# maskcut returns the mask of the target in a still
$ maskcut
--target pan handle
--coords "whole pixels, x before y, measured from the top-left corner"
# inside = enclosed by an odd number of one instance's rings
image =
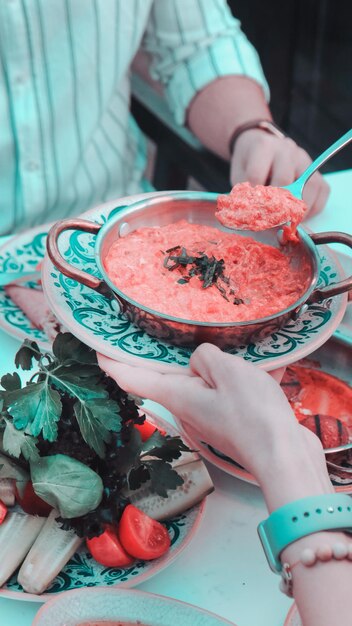
[[[337,283],[320,288],[315,289],[307,301],[307,303],[321,302],[321,301],[352,290],[352,276],[351,276],[338,282]],[[315,245],[318,245],[332,243],[340,243],[346,245],[352,249],[352,236],[346,233],[333,231],[328,232],[309,234]]]
[[[75,280],[82,284],[95,290],[105,295],[106,285],[104,281],[69,264],[62,256],[58,246],[58,239],[61,233],[68,230],[76,230],[97,235],[102,226],[96,223],[81,219],[66,219],[56,222],[51,228],[47,237],[47,252],[50,259],[60,272],[66,276]]]

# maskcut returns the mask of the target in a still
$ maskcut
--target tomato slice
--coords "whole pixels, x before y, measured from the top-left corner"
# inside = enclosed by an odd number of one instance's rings
[[[16,487],[16,499],[26,514],[35,515],[44,517],[48,517],[53,507],[46,502],[36,494],[33,488],[32,482],[28,481],[26,485],[22,497]]]
[[[123,546],[128,553],[139,559],[151,560],[159,557],[169,549],[171,541],[167,529],[162,524],[148,516],[133,505],[129,504],[124,510],[118,528],[118,536]]]
[[[94,559],[101,564],[107,567],[118,567],[127,566],[133,563],[134,559],[130,554],[128,554],[121,544],[113,528],[107,528],[100,536],[89,539],[86,540],[86,544]]]
[[[134,426],[139,432],[143,441],[145,441],[150,438],[153,433],[157,430],[163,435],[167,434],[165,433],[167,432],[162,429],[158,428],[155,424],[146,419],[143,423],[144,424],[135,424]]]
[[[0,524],[2,524],[6,517],[8,510],[6,505],[0,499]]]

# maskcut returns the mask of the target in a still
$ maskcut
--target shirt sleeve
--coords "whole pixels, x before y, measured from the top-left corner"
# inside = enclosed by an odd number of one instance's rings
[[[150,70],[152,77],[162,83],[171,109],[177,122],[181,124],[185,122],[187,108],[194,96],[208,84],[219,77],[231,75],[240,75],[249,77],[259,83],[263,89],[267,100],[269,100],[269,88],[264,75],[257,52],[242,31],[239,20],[233,17],[225,0],[154,0],[142,46],[153,56]]]

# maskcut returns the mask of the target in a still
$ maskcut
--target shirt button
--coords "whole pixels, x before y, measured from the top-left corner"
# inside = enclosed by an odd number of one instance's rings
[[[30,161],[26,163],[26,170],[30,172],[33,172],[38,170],[39,169],[39,165],[37,162],[33,161]]]
[[[25,83],[25,76],[22,74],[17,74],[14,79],[14,83],[17,85],[21,85]]]

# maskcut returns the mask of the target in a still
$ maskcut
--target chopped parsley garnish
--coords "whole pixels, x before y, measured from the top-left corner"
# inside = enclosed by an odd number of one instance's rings
[[[214,285],[219,291],[223,298],[229,301],[228,293],[225,287],[218,282],[222,281],[227,287],[230,282],[229,277],[225,275],[225,263],[223,259],[217,260],[213,255],[209,256],[202,252],[190,255],[184,247],[178,245],[166,250],[166,255],[163,262],[164,267],[170,271],[180,270],[182,275],[176,282],[180,284],[187,284],[193,276],[197,276],[202,283],[202,288],[206,289]],[[242,304],[243,300],[235,297],[232,301],[234,305]],[[230,288],[229,293],[234,295],[234,290]]]

